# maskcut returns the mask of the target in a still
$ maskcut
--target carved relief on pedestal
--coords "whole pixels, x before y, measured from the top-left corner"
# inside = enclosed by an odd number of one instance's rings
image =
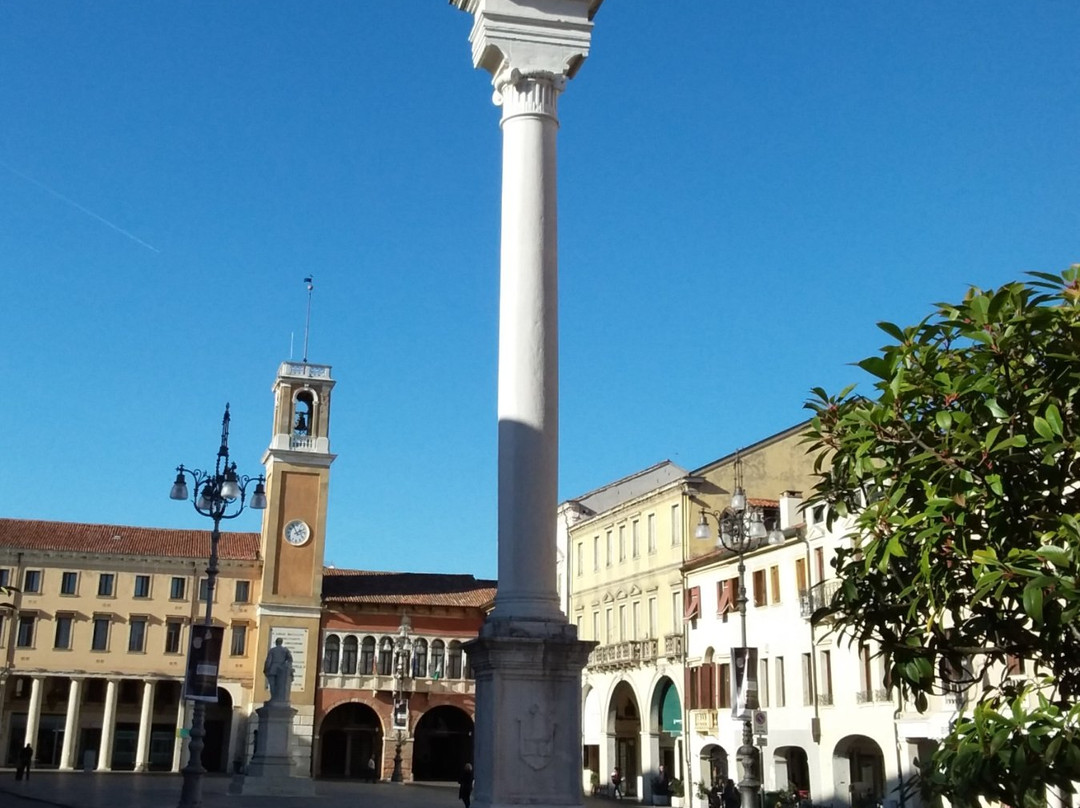
[[[533,703],[524,718],[518,718],[519,736],[519,757],[532,769],[538,771],[547,767],[552,760],[557,723],[553,721],[552,713],[548,710],[542,710],[538,703]]]

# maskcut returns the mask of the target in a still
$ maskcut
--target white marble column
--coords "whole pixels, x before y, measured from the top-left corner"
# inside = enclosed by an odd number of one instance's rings
[[[40,717],[43,682],[44,676],[31,676],[31,690],[23,745],[29,743],[35,750],[35,755],[38,747],[37,739]]]
[[[476,639],[467,648],[476,676],[476,807],[581,805],[581,670],[594,643],[581,643],[560,609],[556,584],[556,524],[558,447],[557,218],[556,169],[557,97],[588,55],[593,16],[601,0],[451,0],[475,18],[470,36],[474,65],[492,74],[495,103],[502,108],[503,162],[498,404],[498,590],[493,611]]]
[[[148,770],[148,762],[153,711],[154,680],[145,680],[143,688],[142,700],[134,771],[139,772],[144,772]]]
[[[177,744],[180,748],[180,752],[179,767],[181,771],[186,767],[190,759],[190,737],[177,738]],[[181,709],[183,714],[180,720],[180,728],[190,729],[192,723],[193,713],[193,702],[187,701],[181,699]]]
[[[505,68],[496,75],[496,102],[502,105],[503,167],[498,391],[499,446],[498,467],[498,574],[501,588],[495,599],[494,619],[564,622],[555,586],[555,522],[557,502],[558,430],[557,223],[556,169],[557,99],[566,79],[548,72],[524,76],[515,68]]]
[[[116,715],[118,696],[118,680],[111,678],[107,680],[101,732],[101,739],[98,752],[97,771],[110,771],[115,734]]]
[[[473,14],[475,21],[470,37],[475,65],[493,74],[494,102],[502,107],[503,160],[498,399],[499,437],[498,476],[498,575],[500,584],[491,620],[496,621],[566,623],[559,607],[556,586],[556,526],[558,446],[557,209],[556,167],[557,99],[565,84],[588,55],[593,16],[601,0],[454,0],[456,6]]]
[[[79,719],[81,680],[77,678],[71,678],[69,684],[69,690],[65,720],[65,728],[59,764],[59,771],[69,771],[74,769],[76,762],[74,758],[77,750],[79,730]]]
[[[172,772],[177,772],[181,770],[183,750],[186,746],[186,738],[182,737],[181,731],[186,725],[186,708],[188,703],[181,697],[178,703],[176,725],[174,735],[174,744],[171,769]]]

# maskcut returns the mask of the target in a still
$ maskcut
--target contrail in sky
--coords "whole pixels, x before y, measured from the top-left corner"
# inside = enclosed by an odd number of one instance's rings
[[[17,170],[4,162],[0,161],[0,166],[15,175],[33,184],[54,197],[62,201],[93,218],[110,228],[140,245],[156,253],[160,253],[160,250],[91,210],[57,191],[40,181]]]

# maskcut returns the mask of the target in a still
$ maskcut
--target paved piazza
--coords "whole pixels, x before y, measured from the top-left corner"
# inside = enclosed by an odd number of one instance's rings
[[[6,808],[29,808],[47,806],[66,808],[171,808],[178,803],[182,779],[176,774],[91,773],[74,772],[64,773],[33,771],[30,782],[14,780],[14,770],[0,768],[0,803]],[[203,804],[205,808],[248,808],[271,805],[277,808],[418,808],[460,808],[456,784],[424,784],[360,783],[353,781],[317,780],[315,798],[244,796],[228,796],[229,777],[213,775],[204,779]],[[585,797],[585,808],[600,808],[612,801]]]

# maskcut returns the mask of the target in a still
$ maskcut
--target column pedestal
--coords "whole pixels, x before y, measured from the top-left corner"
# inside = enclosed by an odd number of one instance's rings
[[[257,748],[245,775],[234,777],[228,793],[237,794],[267,796],[315,796],[314,783],[310,778],[292,776],[292,734],[295,711],[290,705],[267,702],[256,710],[259,722]]]
[[[475,803],[478,808],[508,808],[525,804],[532,806],[582,806],[581,761],[581,672],[595,643],[578,641],[574,626],[549,624],[546,636],[523,636],[519,625],[498,622],[486,624],[479,638],[465,645],[476,676]]]

